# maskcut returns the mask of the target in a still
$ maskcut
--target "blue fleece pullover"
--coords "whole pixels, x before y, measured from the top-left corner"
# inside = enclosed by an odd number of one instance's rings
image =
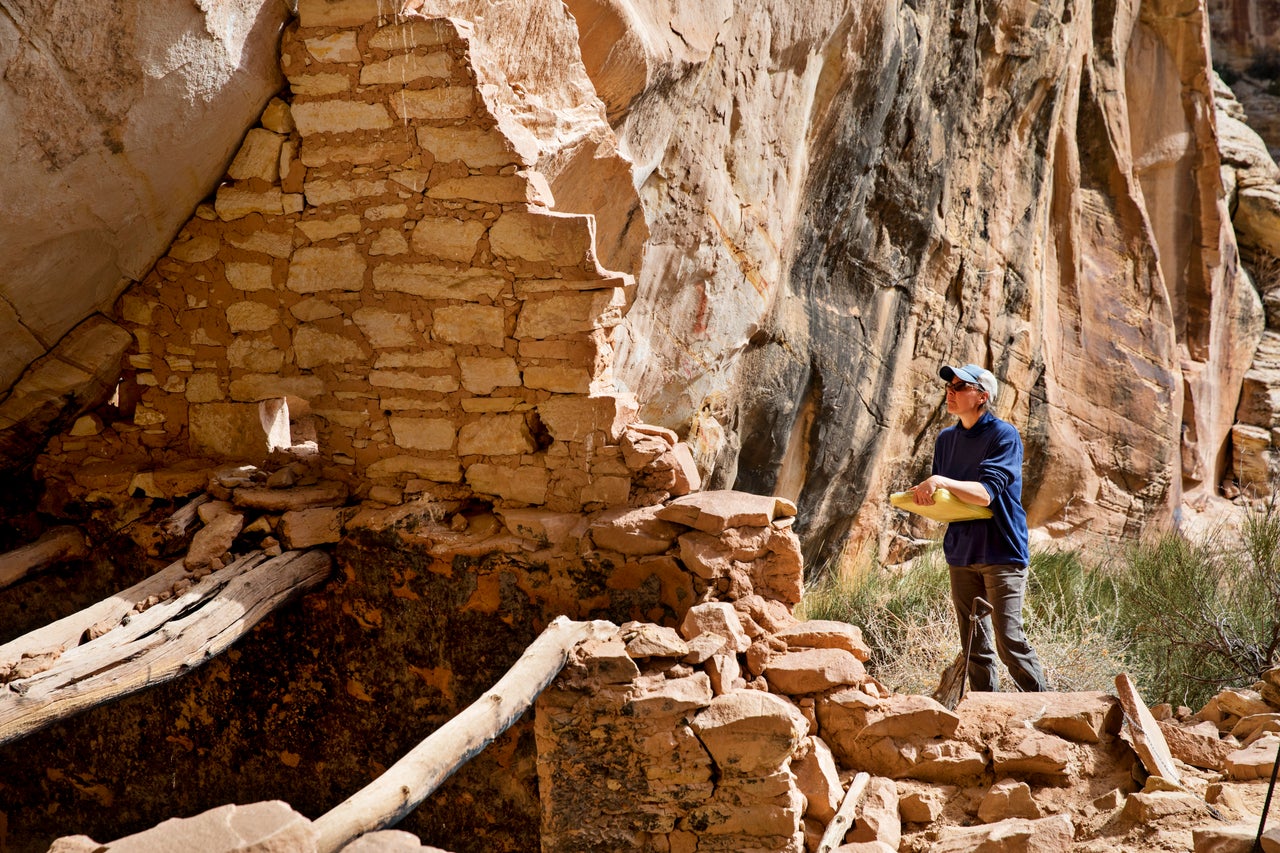
[[[944,538],[944,551],[948,564],[955,566],[982,564],[1027,566],[1029,562],[1028,531],[1025,512],[1021,502],[1022,488],[1023,446],[1017,428],[985,411],[972,428],[967,429],[959,422],[941,431],[936,441],[931,472],[957,480],[981,482],[991,496],[992,519],[950,522]]]

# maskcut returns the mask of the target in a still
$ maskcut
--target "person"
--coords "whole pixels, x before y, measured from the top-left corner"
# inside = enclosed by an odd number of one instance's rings
[[[994,374],[972,363],[960,367],[942,366],[938,374],[946,383],[946,409],[958,422],[942,430],[936,439],[931,476],[911,488],[917,504],[933,505],[935,490],[944,488],[961,501],[989,508],[993,514],[989,519],[950,522],[942,544],[949,568],[952,600],[960,628],[962,648],[970,639],[970,616],[975,598],[982,597],[992,605],[995,649],[1018,687],[1029,693],[1047,689],[1040,661],[1023,632],[1022,609],[1029,566],[1029,546],[1026,516],[1021,502],[1023,447],[1017,428],[989,411],[999,388]],[[976,691],[995,691],[999,677],[987,618],[974,625],[972,644],[967,650],[969,687]]]

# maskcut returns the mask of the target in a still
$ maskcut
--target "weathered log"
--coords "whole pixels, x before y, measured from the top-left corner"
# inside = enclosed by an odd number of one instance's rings
[[[319,834],[318,853],[334,853],[360,835],[397,824],[458,769],[517,720],[562,669],[573,647],[584,640],[605,638],[618,629],[606,621],[574,622],[562,616],[554,620],[521,656],[509,671],[492,687],[467,708],[430,735],[374,781],[314,821]]]
[[[184,592],[121,621],[120,625],[97,637],[65,651],[51,668],[10,682],[0,692],[0,745],[12,741],[87,709],[171,680],[222,652],[266,616],[295,595],[322,582],[331,570],[331,557],[323,551],[289,552],[268,561],[259,551],[201,579]]]
[[[69,526],[60,526],[48,530],[34,542],[0,555],[0,589],[6,588],[27,575],[35,573],[59,562],[84,556],[88,553],[87,541],[79,529]]]
[[[839,809],[824,833],[816,849],[816,853],[828,853],[842,844],[845,836],[855,821],[858,807],[871,778],[867,772],[859,772],[855,776],[844,796]]]
[[[189,543],[201,521],[198,508],[211,501],[210,495],[202,493],[187,502],[167,518],[159,527],[160,545],[166,553],[173,553]]]

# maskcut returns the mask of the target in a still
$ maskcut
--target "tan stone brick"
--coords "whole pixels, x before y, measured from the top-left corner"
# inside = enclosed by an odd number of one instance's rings
[[[469,262],[475,254],[477,244],[487,227],[483,222],[475,220],[463,220],[444,217],[423,217],[415,227],[412,236],[412,245],[415,252],[461,262]]]
[[[356,180],[313,180],[304,182],[304,191],[307,202],[314,206],[320,206],[385,195],[389,190],[387,182],[373,179],[358,179]]]
[[[425,376],[415,372],[376,370],[370,373],[369,381],[372,386],[408,390],[427,391],[443,393],[450,393],[459,389],[458,380],[452,375],[437,375]]]
[[[428,418],[396,415],[389,418],[390,427],[397,446],[407,449],[434,451],[449,451],[453,449],[455,441],[458,437],[457,427],[451,420],[443,418]]]
[[[401,313],[370,307],[356,310],[352,315],[353,320],[373,346],[379,348],[408,347],[420,343],[420,338],[415,328],[411,317]]]
[[[315,297],[308,297],[296,303],[290,308],[290,312],[296,318],[305,322],[312,322],[316,320],[337,316],[343,313],[341,309],[329,302]]]
[[[500,257],[550,263],[565,266],[581,264],[594,249],[594,224],[591,216],[524,210],[506,212],[490,227],[489,235],[492,252]]]
[[[479,269],[455,270],[432,264],[408,264],[384,263],[374,267],[372,278],[374,290],[400,292],[429,299],[448,299],[474,301],[484,298],[495,299],[500,295],[506,286],[505,280],[490,271]]]
[[[409,249],[408,242],[400,231],[394,228],[386,228],[379,231],[371,243],[368,252],[372,256],[393,256],[407,253]]]
[[[362,130],[377,130],[389,128],[394,124],[384,105],[344,100],[330,100],[293,104],[292,114],[299,131],[304,137],[316,133],[341,133]]]
[[[279,310],[259,302],[247,300],[230,304],[225,311],[230,330],[234,333],[249,331],[264,331],[272,328],[280,322]]]
[[[490,358],[478,357],[460,357],[458,361],[462,378],[462,387],[474,394],[488,395],[497,387],[513,387],[521,385],[521,373],[514,360],[509,357]]]
[[[334,248],[320,247],[305,247],[297,250],[290,264],[286,285],[290,290],[300,293],[311,293],[330,290],[355,291],[361,290],[364,285],[365,261],[354,244]]]
[[[438,347],[408,352],[398,352],[380,353],[374,365],[375,369],[417,368],[444,369],[452,367],[455,362],[455,354],[451,348],[443,347]]]
[[[323,63],[335,63],[358,62],[362,59],[356,40],[356,33],[350,30],[338,32],[327,36],[309,38],[302,40],[310,56]]]
[[[567,394],[585,394],[589,392],[593,378],[591,373],[586,369],[574,366],[553,366],[532,365],[525,367],[523,376],[525,387]]]
[[[531,453],[536,449],[534,442],[523,415],[517,414],[500,415],[496,414],[463,425],[458,432],[457,455],[462,456],[474,455],[495,456],[507,456]]]
[[[220,242],[216,237],[205,235],[187,236],[174,244],[168,252],[169,256],[178,260],[188,263],[200,263],[214,257],[220,249]]]
[[[460,482],[462,478],[461,468],[456,459],[431,459],[406,455],[399,455],[378,460],[370,465],[366,470],[368,477],[381,479],[407,475],[437,482],[453,483]]]
[[[306,219],[297,223],[297,228],[312,242],[318,242],[347,234],[355,234],[360,232],[363,226],[359,216],[352,214],[344,214],[332,219],[320,218]]]
[[[365,209],[363,213],[364,218],[371,221],[382,221],[396,219],[402,219],[406,217],[408,213],[408,206],[402,202],[393,204],[372,206]]]
[[[629,275],[615,275],[589,279],[537,278],[517,278],[514,284],[514,290],[517,296],[524,298],[539,293],[606,289],[616,287],[631,287],[635,280]]]
[[[479,414],[501,412],[507,412],[522,408],[523,401],[517,397],[473,397],[465,398],[460,402],[463,412]]]
[[[306,205],[305,196],[301,193],[284,193],[282,197],[282,206],[285,214],[294,214],[301,213]]]
[[[440,307],[433,312],[434,322],[431,331],[432,339],[448,343],[486,345],[501,348],[505,339],[505,314],[502,308],[493,306],[463,305]]]
[[[369,414],[363,410],[350,410],[334,408],[318,408],[313,412],[316,417],[349,430],[367,428],[370,424]]]
[[[545,501],[548,483],[547,469],[528,466],[514,468],[486,463],[477,463],[466,467],[466,480],[475,491],[500,497],[504,499],[529,504],[540,504]]]
[[[318,399],[327,392],[324,382],[320,377],[310,375],[298,376],[281,376],[277,374],[254,373],[241,376],[230,383],[230,395],[232,400],[249,402],[284,397],[298,401],[310,401]],[[362,413],[362,417],[368,418]]]
[[[470,168],[502,167],[513,164],[523,166],[532,162],[532,158],[523,157],[506,138],[498,132],[467,128],[429,126],[417,128],[417,136],[420,146],[433,154],[436,160],[441,162],[464,161]]]
[[[264,128],[280,134],[287,134],[296,129],[292,117],[289,105],[279,97],[273,97],[263,112],[260,122]]]
[[[343,514],[341,509],[334,507],[317,507],[286,511],[280,518],[280,532],[283,546],[290,549],[303,549],[323,544],[336,543],[342,539]]]
[[[185,397],[189,403],[204,403],[222,401],[225,397],[219,376],[212,373],[196,373],[190,377],[186,384]]]
[[[157,303],[135,295],[125,295],[121,301],[121,318],[127,322],[147,326],[151,324],[155,308],[158,307]]]
[[[225,264],[225,276],[229,284],[238,290],[247,291],[272,290],[272,267],[268,264],[245,262],[229,262]]]
[[[283,196],[280,188],[272,188],[262,192],[258,192],[231,185],[223,185],[216,190],[215,207],[218,216],[226,222],[241,218],[252,213],[261,213],[279,215],[283,214]]]
[[[324,137],[311,137],[303,141],[299,156],[304,166],[315,167],[336,163],[364,164],[402,161],[413,154],[412,146],[406,142],[379,140],[347,145],[341,144],[333,144]]]
[[[475,106],[476,93],[471,87],[446,86],[422,90],[404,90],[396,93],[389,99],[393,109],[399,118],[404,119],[443,120],[469,118]]]
[[[592,477],[590,482],[581,489],[580,499],[583,504],[600,503],[610,506],[621,506],[626,504],[630,495],[631,481],[629,477],[610,476]]]
[[[621,287],[609,290],[573,292],[533,297],[523,303],[516,326],[515,337],[522,339],[541,339],[584,332],[616,326],[622,321],[626,306],[625,292]]]
[[[346,92],[351,89],[352,81],[348,74],[335,72],[325,72],[310,74],[295,74],[289,76],[290,88],[294,95],[303,95],[311,97],[323,97]],[[295,125],[304,125],[305,120],[295,119]],[[300,129],[301,133],[309,132]]]
[[[498,204],[547,204],[550,200],[541,194],[531,182],[521,175],[503,176],[482,176],[449,179],[429,188],[426,193],[429,198],[445,200],[461,199]]]
[[[594,432],[601,431],[608,435],[612,444],[616,442],[626,424],[634,420],[636,407],[632,398],[619,396],[579,397],[572,396],[556,396],[538,404],[538,410],[542,421],[554,439],[564,441],[581,441]]]
[[[404,87],[408,82],[424,78],[449,78],[452,74],[452,60],[447,52],[436,52],[428,54],[410,53],[396,55],[385,61],[368,63],[360,69],[360,85],[378,85],[393,84]]]
[[[266,457],[269,451],[266,434],[261,422],[258,405],[254,403],[207,403],[188,406],[188,426],[192,453],[207,454],[217,457],[243,459],[254,463]]]
[[[397,412],[421,412],[428,411],[449,414],[453,414],[454,408],[450,403],[437,400],[426,400],[414,397],[384,397],[379,399],[379,408],[384,411]]]
[[[406,23],[398,23],[382,27],[370,37],[368,46],[388,51],[437,46],[448,43],[458,37],[452,24],[444,20],[413,20]]]
[[[227,346],[227,357],[230,367],[264,373],[273,373],[279,371],[284,361],[284,352],[276,347],[270,339],[239,336]]]
[[[305,28],[318,27],[354,27],[373,21],[391,20],[393,5],[382,0],[299,0],[296,7],[300,26]]]
[[[296,363],[300,368],[307,369],[326,364],[339,364],[363,361],[365,357],[364,351],[358,342],[348,337],[323,331],[311,325],[302,325],[293,335],[293,346]]]
[[[254,128],[249,130],[239,151],[228,168],[227,175],[235,180],[247,180],[255,178],[274,184],[279,178],[279,164],[281,148],[285,138],[268,130],[260,128]]]
[[[294,247],[292,230],[284,232],[265,230],[254,230],[251,234],[243,235],[232,233],[227,235],[227,240],[231,245],[244,250],[264,253],[276,258],[288,258],[292,253]]]

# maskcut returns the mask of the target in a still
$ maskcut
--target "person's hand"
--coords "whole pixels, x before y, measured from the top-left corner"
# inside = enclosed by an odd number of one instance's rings
[[[915,503],[922,506],[934,505],[935,501],[933,496],[937,489],[943,487],[942,478],[937,475],[933,475],[911,488]]]

